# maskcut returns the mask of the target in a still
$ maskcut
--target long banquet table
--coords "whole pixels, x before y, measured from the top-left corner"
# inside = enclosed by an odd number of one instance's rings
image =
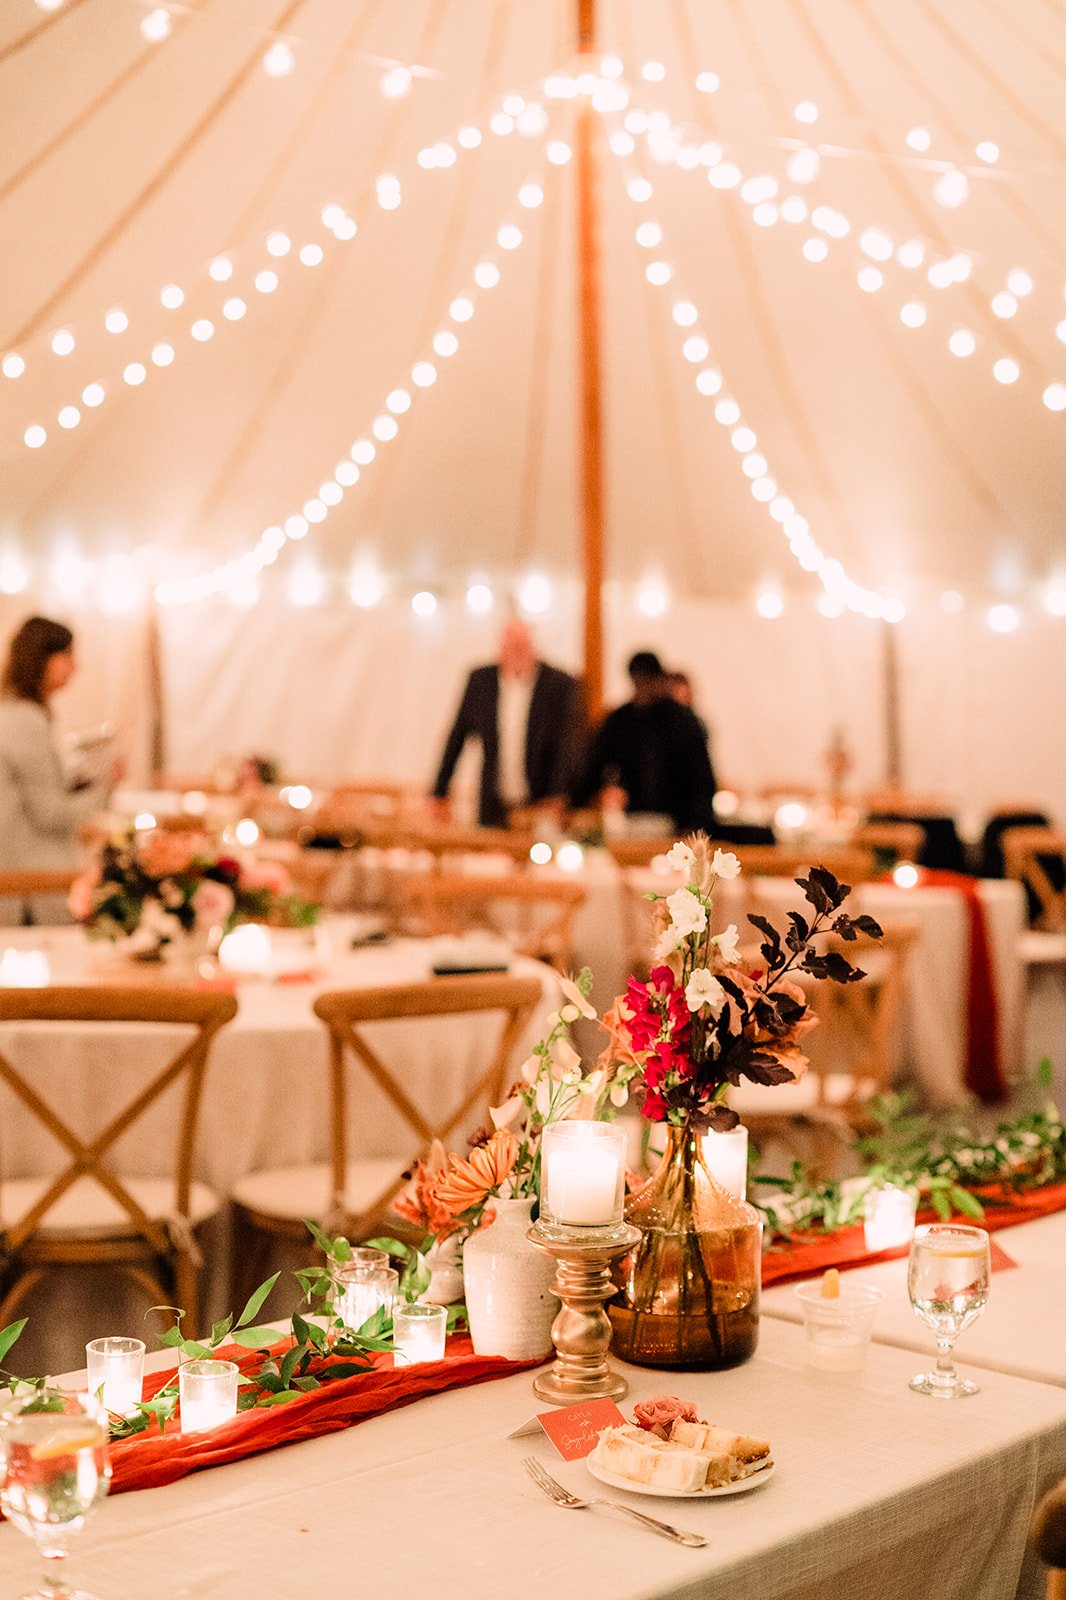
[[[914,1358],[899,1349],[875,1345],[863,1374],[830,1376],[806,1369],[802,1331],[788,1322],[764,1320],[759,1351],[747,1365],[722,1374],[664,1374],[627,1367],[633,1401],[669,1390],[696,1401],[700,1414],[772,1440],[775,1477],[749,1494],[701,1503],[606,1494],[707,1536],[705,1549],[680,1549],[626,1520],[601,1511],[566,1512],[553,1506],[522,1472],[521,1457],[531,1452],[573,1490],[598,1489],[581,1463],[559,1463],[546,1439],[506,1437],[537,1410],[527,1373],[429,1398],[351,1429],[190,1477],[162,1489],[124,1494],[97,1509],[71,1575],[109,1600],[287,1600],[313,1593],[360,1596],[426,1591],[439,1600],[570,1600],[575,1594],[633,1600],[906,1600],[929,1595],[941,1600],[1038,1600],[1044,1579],[1022,1553],[1034,1499],[1066,1469],[1066,1392],[991,1372],[977,1398],[947,1407],[907,1391]],[[37,1570],[29,1542],[10,1526],[0,1526],[0,1592],[13,1595]]]
[[[973,1366],[1066,1388],[1066,1211],[996,1232],[992,1242],[1016,1265],[993,1271],[987,1307],[959,1339],[957,1356],[960,1367]],[[847,1271],[845,1282],[877,1286],[883,1295],[874,1319],[873,1337],[876,1341],[897,1346],[928,1358],[935,1349],[931,1333],[912,1313],[907,1292],[907,1261],[903,1256]],[[769,1288],[762,1295],[762,1316],[797,1322],[803,1316],[792,1283]]]

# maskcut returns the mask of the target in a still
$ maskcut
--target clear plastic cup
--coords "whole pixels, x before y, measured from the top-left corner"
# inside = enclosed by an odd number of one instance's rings
[[[816,1370],[833,1373],[847,1373],[861,1371],[865,1364],[874,1316],[883,1292],[874,1286],[841,1283],[839,1297],[822,1298],[820,1280],[795,1286],[795,1293],[803,1308],[807,1338],[808,1364]]]

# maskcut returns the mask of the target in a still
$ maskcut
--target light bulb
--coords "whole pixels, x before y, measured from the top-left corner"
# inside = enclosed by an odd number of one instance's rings
[[[805,100],[798,103],[794,109],[794,116],[797,121],[806,124],[814,124],[818,119],[818,109],[815,103]]]
[[[60,410],[57,417],[57,421],[61,427],[68,430],[78,426],[82,417],[78,408],[72,405],[67,405]]]
[[[698,363],[706,359],[709,353],[709,346],[707,340],[699,335],[693,335],[686,339],[682,346],[682,352],[685,359],[693,363]]]
[[[463,296],[452,301],[449,312],[453,320],[459,323],[464,323],[470,320],[474,313],[474,307],[471,301]]]
[[[993,164],[998,161],[1000,152],[998,147],[993,141],[982,141],[976,147],[975,152],[979,159],[988,164]]]
[[[434,615],[438,606],[437,598],[433,593],[427,590],[415,592],[411,600],[411,608],[415,615],[425,620]]]
[[[1046,387],[1042,396],[1045,407],[1054,412],[1059,412],[1066,409],[1066,384],[1055,382]]]
[[[678,326],[685,327],[693,325],[697,321],[698,313],[696,308],[691,302],[683,301],[674,305],[672,312],[673,320]]]
[[[219,256],[212,260],[208,269],[210,277],[217,282],[225,282],[231,278],[234,270],[232,262],[227,256]]]
[[[757,226],[766,227],[774,225],[778,219],[778,208],[770,202],[764,201],[754,207],[752,213],[752,220]]]
[[[160,299],[163,306],[168,309],[177,309],[184,303],[185,297],[184,291],[176,284],[171,283],[164,286],[160,293]]]
[[[402,389],[397,389],[390,392],[386,399],[386,408],[395,415],[401,415],[410,410],[412,402],[409,392]]]
[[[730,427],[740,420],[740,406],[732,398],[724,398],[717,402],[715,409],[715,417],[719,424]]]
[[[493,598],[491,589],[485,584],[480,582],[471,584],[466,591],[466,603],[469,610],[475,615],[486,615],[492,610]]]
[[[1058,617],[1066,617],[1066,588],[1058,587],[1048,590],[1045,596],[1045,607],[1051,615]]]
[[[896,252],[896,258],[903,267],[912,270],[916,269],[922,265],[925,257],[925,247],[919,240],[910,240],[900,245]]]
[[[413,82],[413,76],[409,69],[402,65],[396,65],[387,70],[379,80],[379,88],[384,96],[391,99],[401,98],[409,93]]]
[[[168,343],[162,342],[152,348],[151,357],[152,362],[156,367],[165,368],[172,364],[175,358],[174,348]]]
[[[546,153],[549,161],[554,165],[564,165],[570,160],[572,152],[570,147],[565,141],[555,140],[548,144]]]
[[[98,381],[90,384],[82,391],[82,401],[87,407],[94,408],[100,405],[105,397],[105,389]]]
[[[246,303],[240,297],[231,297],[224,302],[223,309],[223,314],[226,319],[232,321],[239,321],[245,316],[247,309]]]
[[[208,319],[202,317],[194,322],[190,330],[192,337],[199,342],[206,342],[212,338],[214,331],[213,323]]]
[[[4,376],[10,379],[15,379],[19,377],[25,372],[26,366],[25,360],[17,352],[9,352],[3,358],[0,368]]]
[[[769,620],[776,619],[782,615],[784,608],[784,603],[780,594],[773,591],[764,591],[757,596],[756,608],[760,616]]]
[[[658,245],[662,237],[661,227],[653,221],[645,221],[638,225],[635,234],[637,243],[646,248],[653,248]]]
[[[708,368],[698,373],[695,381],[698,392],[706,396],[712,396],[719,393],[722,387],[722,376],[716,369]]]
[[[293,514],[286,519],[284,525],[284,531],[287,537],[292,540],[302,540],[309,531],[309,523],[303,515]]]
[[[639,587],[636,598],[636,605],[639,612],[646,617],[658,617],[664,615],[668,608],[669,599],[666,589],[658,582],[649,582]]]
[[[127,329],[129,322],[127,314],[119,308],[113,308],[105,315],[104,324],[107,331],[114,334],[121,333]]]
[[[828,246],[824,240],[812,237],[804,241],[802,252],[806,260],[813,263],[818,263],[824,261],[828,254]]]
[[[876,267],[868,266],[861,269],[857,275],[858,286],[865,292],[875,292],[883,286],[884,280],[882,272]]]
[[[1034,285],[1031,277],[1024,269],[1014,268],[1008,273],[1007,284],[1011,292],[1017,296],[1024,297],[1031,293]]]
[[[317,498],[322,504],[328,507],[337,506],[343,499],[343,488],[336,482],[332,480],[327,480],[320,485]]]
[[[738,452],[745,453],[754,449],[757,442],[757,436],[753,430],[745,426],[739,426],[732,431],[731,438],[731,443]]]
[[[1015,315],[1018,308],[1018,303],[1014,296],[1006,291],[1000,291],[993,298],[991,302],[991,309],[996,316],[1002,319],[1007,319]]]
[[[524,208],[535,209],[543,203],[544,197],[544,192],[540,185],[535,183],[527,183],[522,185],[518,193],[518,201]]]
[[[279,282],[277,274],[271,270],[265,269],[259,272],[254,280],[256,289],[261,293],[266,294],[272,293],[277,289]]]
[[[900,309],[900,318],[904,325],[910,328],[917,328],[922,326],[927,319],[927,310],[920,302],[908,302]]]
[[[424,388],[430,387],[436,381],[437,371],[433,364],[427,361],[421,361],[415,363],[411,370],[411,380],[417,387]]]
[[[148,372],[142,363],[135,362],[127,365],[123,372],[123,379],[128,385],[136,387],[144,383]]]
[[[550,582],[544,574],[532,573],[523,578],[518,587],[517,597],[520,608],[528,613],[539,614],[547,611],[551,605],[552,591]]]
[[[932,142],[931,135],[926,128],[918,126],[911,129],[906,136],[906,142],[909,148],[920,153],[927,151],[930,147]]]
[[[634,178],[628,183],[627,189],[630,199],[636,203],[643,203],[650,199],[653,191],[650,182],[643,178]]]
[[[497,234],[497,241],[501,248],[510,251],[518,248],[522,241],[522,234],[520,229],[512,223],[501,227]]]
[[[672,276],[672,269],[668,264],[662,261],[653,261],[647,267],[645,273],[648,282],[655,286],[662,286],[669,282]]]
[[[708,173],[708,182],[712,187],[722,190],[728,190],[736,187],[742,181],[742,175],[739,168],[733,163],[725,162],[711,169]]]
[[[1020,375],[1020,366],[1016,361],[1010,358],[1001,358],[993,364],[993,375],[996,381],[1004,385],[1009,385],[1014,383]]]
[[[489,125],[492,132],[501,137],[505,137],[513,132],[515,127],[514,118],[503,112],[497,112],[490,117]]]
[[[664,64],[656,59],[645,62],[641,70],[641,77],[648,82],[662,82],[666,74]]]
[[[359,480],[360,474],[359,469],[352,461],[342,461],[337,464],[334,475],[337,482],[344,487],[354,486]]]
[[[267,50],[262,59],[262,67],[269,77],[278,78],[290,75],[295,66],[295,57],[291,47],[286,41],[277,41]]]
[[[864,230],[859,239],[860,249],[873,260],[882,262],[891,259],[894,247],[891,239],[887,233],[880,229],[871,227]]]
[[[949,169],[935,182],[933,190],[934,197],[944,208],[955,209],[962,205],[969,197],[969,183],[965,173],[957,169]]]
[[[720,86],[720,79],[716,73],[709,71],[701,71],[696,78],[696,87],[699,92],[711,94],[716,92]]]
[[[465,149],[477,148],[482,142],[482,135],[479,129],[473,126],[463,126],[457,135],[458,143]]]
[[[276,258],[281,258],[288,254],[291,248],[291,239],[282,232],[276,231],[269,234],[266,241],[266,247],[269,254]]]
[[[767,469],[767,462],[761,454],[752,453],[745,456],[742,461],[742,470],[747,477],[754,480],[763,476]]]
[[[382,442],[389,442],[396,438],[399,430],[396,421],[391,416],[379,415],[372,424],[372,432],[377,439]]]
[[[308,243],[301,247],[298,254],[301,263],[310,267],[320,264],[324,258],[324,252],[321,246],[316,243]]]
[[[24,442],[29,449],[37,449],[43,446],[47,438],[47,433],[42,425],[32,425],[24,431]]]
[[[997,633],[1006,634],[1016,631],[1020,622],[1020,616],[1018,611],[1014,606],[1007,604],[996,604],[989,609],[986,620],[990,628]]]
[[[361,439],[352,444],[350,454],[353,461],[362,466],[370,464],[376,457],[376,447],[368,439]]]
[[[433,337],[433,348],[435,353],[440,356],[446,358],[455,354],[458,348],[458,340],[454,333],[447,331],[440,331]]]
[[[964,358],[972,355],[976,347],[976,337],[969,329],[957,329],[949,336],[948,347],[951,353],[957,357]]]
[[[73,351],[75,347],[75,340],[73,334],[68,329],[60,329],[52,336],[51,347],[54,353],[59,356],[65,356]]]

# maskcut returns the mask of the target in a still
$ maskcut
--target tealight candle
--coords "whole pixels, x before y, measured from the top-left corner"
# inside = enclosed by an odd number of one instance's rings
[[[0,957],[0,987],[47,987],[50,981],[50,964],[46,952],[39,950],[24,950],[8,946]]]
[[[112,1336],[93,1340],[86,1345],[88,1392],[94,1396],[100,1395],[103,1405],[109,1412],[124,1415],[134,1410],[142,1399],[143,1369],[145,1343],[134,1338]]]
[[[347,1331],[358,1332],[381,1308],[391,1313],[398,1292],[399,1273],[390,1267],[354,1260],[335,1264],[332,1272],[334,1313]],[[352,1254],[381,1256],[387,1264],[388,1256],[383,1252],[365,1250]]]
[[[548,1124],[544,1131],[542,1147],[541,1212],[544,1220],[568,1227],[604,1227],[621,1221],[625,1149],[625,1130],[616,1124],[586,1121],[565,1121]]]
[[[232,1419],[237,1411],[238,1366],[231,1362],[205,1359],[184,1362],[179,1371],[179,1396],[181,1428],[183,1433],[196,1432],[212,1429]]]
[[[265,975],[270,972],[272,961],[272,946],[270,931],[258,923],[240,924],[222,938],[218,953],[219,962],[224,970],[238,974]]]
[[[864,1232],[866,1248],[872,1252],[909,1244],[914,1234],[917,1201],[914,1193],[891,1185],[884,1185],[872,1189],[867,1196],[864,1205]]]
[[[723,1132],[708,1132],[702,1138],[702,1153],[704,1162],[712,1177],[726,1190],[742,1200],[746,1199],[746,1189],[748,1162],[748,1130],[741,1124],[733,1129]]]
[[[443,1359],[447,1325],[447,1307],[420,1303],[412,1303],[395,1309],[393,1314],[394,1358],[396,1366],[406,1365]]]

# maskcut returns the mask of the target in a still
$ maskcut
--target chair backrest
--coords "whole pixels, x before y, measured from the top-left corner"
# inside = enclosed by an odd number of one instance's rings
[[[51,1133],[68,1154],[68,1164],[49,1182],[27,1211],[8,1226],[3,1241],[9,1253],[16,1253],[75,1182],[86,1177],[107,1192],[156,1251],[166,1255],[169,1245],[164,1227],[145,1213],[124,1184],[110,1169],[108,1155],[114,1145],[174,1083],[184,1079],[184,1099],[178,1124],[173,1172],[176,1216],[188,1217],[193,1153],[204,1078],[210,1046],[219,1029],[236,1015],[237,1003],[232,994],[189,987],[146,984],[133,987],[81,986],[34,988],[0,988],[0,1024],[161,1024],[194,1028],[195,1033],[162,1068],[158,1068],[101,1130],[87,1139],[70,1127],[59,1110],[47,1102],[2,1050],[0,1054],[0,1079],[42,1127]]]
[[[815,984],[809,1000],[827,1035],[832,1030],[834,1044],[845,1049],[851,1063],[844,1069],[853,1082],[844,1102],[834,1101],[838,1109],[862,1108],[873,1096],[889,1090],[895,1065],[895,1040],[901,1011],[906,995],[909,957],[921,930],[916,923],[886,924],[882,940],[876,940],[863,935],[850,942],[836,936],[818,942],[820,950],[839,952],[870,975],[861,982],[842,985],[826,980]],[[825,1077],[842,1070],[841,1058],[830,1051],[814,1051],[811,1068],[819,1073],[819,1099],[823,1099]]]
[[[356,1062],[394,1107],[411,1134],[410,1162],[426,1154],[434,1139],[446,1140],[478,1105],[501,1101],[512,1079],[514,1055],[544,993],[538,978],[493,974],[487,975],[437,978],[418,983],[323,993],[314,1001],[314,1011],[328,1029],[330,1045],[331,1176],[334,1212],[342,1212],[348,1161],[348,1107],[346,1058]],[[373,1022],[502,1012],[501,1028],[483,1070],[468,1086],[459,1107],[444,1118],[437,1107],[417,1104],[409,1083],[385,1063],[360,1030]],[[383,1218],[404,1181],[401,1173],[363,1210],[359,1228]]]
[[[1066,831],[1049,828],[1014,828],[1001,834],[1006,876],[1022,882],[1031,898],[1035,926],[1046,931],[1059,932],[1066,931]]]
[[[867,850],[877,855],[913,862],[917,861],[925,841],[925,831],[919,823],[902,821],[894,822],[865,822],[856,831],[850,842],[854,847]]]
[[[437,874],[410,879],[402,886],[405,905],[421,919],[430,934],[461,934],[476,928],[506,935],[520,954],[548,960],[559,972],[568,972],[572,965],[574,918],[588,896],[585,886],[572,880],[517,874],[494,877],[478,874]]]
[[[0,898],[25,898],[37,895],[66,895],[78,875],[77,871],[64,869],[50,870],[39,869],[35,870],[14,870],[0,872]]]

